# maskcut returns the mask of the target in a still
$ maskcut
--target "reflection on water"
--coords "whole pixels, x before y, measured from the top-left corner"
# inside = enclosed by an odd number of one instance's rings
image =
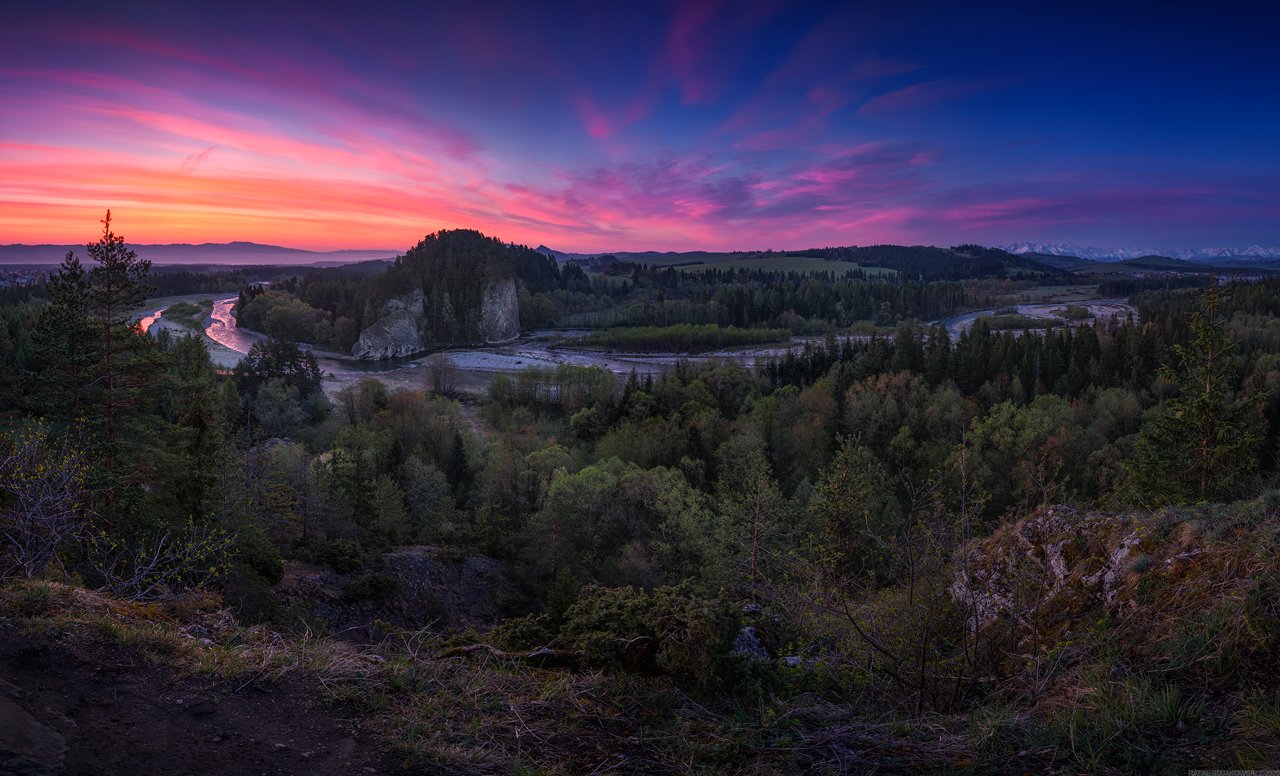
[[[145,316],[139,320],[137,326],[140,332],[146,333],[149,329],[162,315],[166,308],[160,308],[150,315]]]
[[[255,343],[264,339],[266,335],[239,328],[233,309],[238,297],[229,297],[215,302],[205,334],[212,340],[230,349],[246,355]],[[386,372],[404,368],[417,368],[422,357],[412,357],[389,359],[378,361],[363,361],[352,359],[316,356],[326,369],[341,369],[353,372],[366,372],[371,373]],[[302,349],[311,349],[307,344],[301,344]]]
[[[255,342],[262,338],[262,336],[239,329],[232,309],[238,300],[237,296],[231,298],[215,301],[209,324],[206,328],[205,333],[211,339],[224,346],[241,353],[247,353]]]
[[[527,341],[489,347],[448,349],[443,352],[454,365],[464,372],[486,373],[511,372],[534,367],[555,367],[562,364],[601,367],[624,375],[633,370],[642,373],[656,373],[681,361],[733,361],[749,368],[759,359],[783,356],[788,349],[804,345],[805,339],[799,339],[780,345],[698,354],[655,353],[633,354],[586,351],[547,347],[559,338],[570,338],[583,334],[580,330],[545,330],[533,332]],[[240,353],[247,353],[254,343],[264,339],[264,335],[239,329],[233,310],[237,297],[215,301],[206,334],[211,340]],[[427,354],[376,361],[366,361],[317,354],[322,371],[335,376],[403,372],[406,377],[421,366]]]
[[[413,369],[419,367],[424,357],[420,356],[391,358],[375,361],[360,360],[353,358],[330,358],[322,359],[331,364],[353,372],[368,372],[373,373],[390,371],[403,368]]]
[[[1010,306],[1013,313],[1034,318],[1055,318],[1061,320],[1063,325],[1076,327],[1083,326],[1092,326],[1095,320],[1105,320],[1115,317],[1121,319],[1137,316],[1137,310],[1123,298],[1102,299],[1046,303],[1023,303]],[[953,341],[958,340],[962,333],[973,325],[978,318],[997,315],[996,308],[965,313],[935,321],[929,325],[944,327]],[[1069,305],[1084,307],[1089,310],[1091,317],[1079,320],[1063,319],[1061,311]]]

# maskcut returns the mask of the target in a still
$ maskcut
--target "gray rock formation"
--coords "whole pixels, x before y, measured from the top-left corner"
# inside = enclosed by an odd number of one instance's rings
[[[381,317],[362,332],[352,349],[352,353],[355,357],[366,360],[375,360],[412,355],[427,350],[427,344],[422,335],[423,309],[424,296],[421,290],[416,290],[411,293],[388,301],[384,304]]]
[[[735,640],[731,655],[745,658],[752,661],[767,662],[771,659],[767,650],[753,626],[746,626],[741,629]]]
[[[364,330],[353,347],[352,354],[358,358],[368,360],[375,360],[412,355],[424,351],[427,347],[420,333],[418,318],[407,311],[401,310],[382,317],[371,326]]]
[[[431,343],[423,335],[430,327],[424,311],[424,294],[420,289],[390,300],[383,305],[382,316],[362,332],[352,350],[353,356],[366,360],[375,360],[413,355],[425,351]],[[514,279],[508,278],[488,285],[483,294],[480,315],[480,334],[485,343],[495,344],[508,342],[518,338],[520,332],[517,288]]]
[[[1141,544],[1143,532],[1132,516],[1079,512],[1069,507],[1057,505],[1046,507],[1021,520],[1001,527],[992,535],[969,548],[956,571],[950,591],[954,601],[969,610],[969,626],[975,632],[1002,623],[1014,629],[1074,616],[1099,606],[1110,610],[1119,606],[1118,597],[1135,583],[1131,566]]]
[[[517,291],[514,279],[509,278],[490,285],[485,291],[482,302],[482,326],[485,342],[490,343],[503,343],[516,339],[520,334]]]

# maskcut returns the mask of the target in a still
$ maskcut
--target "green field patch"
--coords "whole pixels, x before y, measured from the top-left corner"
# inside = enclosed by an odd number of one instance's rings
[[[167,307],[163,314],[164,318],[175,322],[188,328],[199,329],[203,328],[203,322],[212,310],[213,302],[207,299],[194,303],[183,301],[177,301]]]
[[[741,269],[774,272],[796,272],[807,273],[830,272],[838,276],[855,269],[861,269],[867,276],[892,276],[896,274],[894,270],[876,267],[863,267],[851,262],[825,260],[820,258],[801,256],[770,256],[755,258],[727,258],[721,261],[709,261],[697,264],[687,264],[676,267],[680,272],[695,273],[710,269],[733,270]]]

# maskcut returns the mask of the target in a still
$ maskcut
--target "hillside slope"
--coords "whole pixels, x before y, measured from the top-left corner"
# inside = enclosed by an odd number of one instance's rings
[[[755,687],[746,706],[738,690],[701,688],[622,664],[599,666],[558,648],[527,652],[494,648],[537,625],[524,617],[487,632],[388,631],[377,644],[357,645],[301,631],[292,636],[238,624],[214,597],[142,606],[56,583],[12,583],[0,597],[0,670],[13,685],[4,690],[37,724],[65,742],[66,751],[51,758],[72,773],[234,773],[398,772],[583,772],[613,768],[637,772],[775,772],[1180,773],[1190,768],[1265,767],[1280,763],[1280,683],[1274,670],[1280,638],[1280,493],[1251,501],[1148,513],[1087,513],[1060,506],[1042,509],[969,544],[947,570],[951,615],[974,638],[939,665],[970,674],[965,686],[943,682],[956,703],[949,712],[906,713],[877,686],[874,660],[855,667],[761,656],[736,658],[739,686]],[[884,648],[913,609],[898,607],[892,620],[867,620],[872,640]],[[849,605],[864,613],[902,591],[886,590]],[[706,654],[701,663],[726,665],[727,655]]]
[[[0,640],[0,773],[18,776],[172,774],[208,775],[261,774],[403,773],[398,757],[380,746],[354,707],[338,701],[324,689],[325,672],[297,670],[301,643],[273,646],[267,633],[238,630],[236,658],[222,646],[234,621],[217,610],[183,611],[128,605],[82,590],[55,585],[9,590],[2,601]]]

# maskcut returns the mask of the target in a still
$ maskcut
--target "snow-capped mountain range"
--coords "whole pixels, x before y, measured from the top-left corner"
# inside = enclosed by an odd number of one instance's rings
[[[1242,248],[1204,248],[1190,249],[1186,248],[1164,249],[1130,248],[1108,248],[1090,247],[1067,243],[1043,243],[1021,242],[1001,247],[1010,253],[1019,255],[1033,253],[1061,256],[1072,256],[1099,261],[1122,260],[1154,255],[1190,261],[1205,262],[1246,259],[1259,260],[1280,259],[1280,247],[1253,246]]]

